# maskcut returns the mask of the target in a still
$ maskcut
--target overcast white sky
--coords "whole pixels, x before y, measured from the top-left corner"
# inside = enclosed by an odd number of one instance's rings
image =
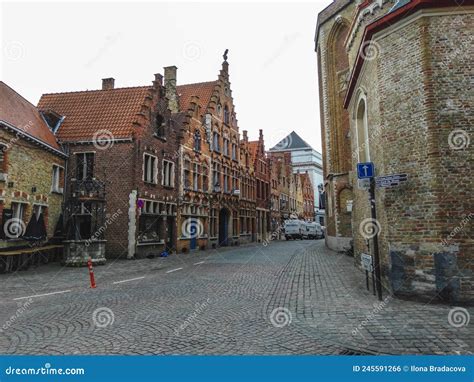
[[[96,89],[101,88],[101,78],[114,76],[116,87],[144,85],[151,83],[154,73],[163,73],[164,66],[174,65],[178,66],[178,84],[216,80],[221,65],[224,49],[229,49],[230,76],[240,130],[248,130],[251,139],[256,139],[259,129],[264,129],[267,149],[293,130],[320,152],[321,148],[316,56],[313,41],[318,12],[329,4],[332,0],[317,0],[305,3],[242,3],[126,2],[66,2],[2,3],[1,33],[2,51],[0,78],[33,103],[37,103],[42,93]]]

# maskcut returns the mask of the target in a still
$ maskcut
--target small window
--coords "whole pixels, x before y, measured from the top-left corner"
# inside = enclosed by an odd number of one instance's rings
[[[197,129],[194,134],[194,150],[197,151],[201,151],[201,135],[199,131]]]
[[[190,184],[191,168],[191,163],[189,160],[185,160],[184,165],[183,178],[184,176],[184,188],[186,189],[190,189],[191,183]]]
[[[157,174],[158,170],[157,165],[157,158],[154,156],[148,154],[144,154],[143,178],[144,182],[156,184],[157,182]]]
[[[164,160],[163,161],[163,172],[162,185],[166,187],[173,187],[176,185],[175,184],[174,163],[170,161]]]
[[[8,233],[7,237],[13,239],[23,236],[24,232],[24,225],[21,223],[24,222],[25,204],[21,203],[12,202],[11,206],[12,210],[12,216],[14,223],[12,223],[8,229]]]
[[[0,145],[0,173],[6,173],[7,171],[7,152],[8,146],[1,144]]]
[[[64,182],[63,181],[64,173],[64,169],[61,167],[57,165],[53,165],[52,181],[52,185],[51,192],[59,193],[63,194],[63,186]]]
[[[213,135],[213,150],[219,152],[220,152],[219,139],[219,134],[216,132],[214,132]]]
[[[227,156],[229,156],[229,140],[225,138],[223,140],[223,154]]]
[[[224,122],[225,124],[229,124],[230,120],[230,115],[229,110],[227,106],[227,104],[224,108]]]
[[[162,138],[164,138],[166,134],[165,130],[166,126],[165,120],[163,116],[160,114],[159,113],[156,117],[156,136]]]
[[[94,171],[94,153],[76,153],[76,180],[92,180]]]

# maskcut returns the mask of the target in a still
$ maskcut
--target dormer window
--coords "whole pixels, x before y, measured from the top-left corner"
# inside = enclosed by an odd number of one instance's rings
[[[156,119],[156,136],[160,138],[164,138],[166,133],[165,131],[166,125],[164,117],[160,114],[157,114]]]

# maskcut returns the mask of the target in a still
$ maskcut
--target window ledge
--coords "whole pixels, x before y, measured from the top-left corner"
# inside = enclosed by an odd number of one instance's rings
[[[166,243],[165,242],[164,240],[160,240],[156,241],[157,240],[151,241],[151,240],[149,241],[139,241],[137,242],[137,246],[157,245],[161,245]]]

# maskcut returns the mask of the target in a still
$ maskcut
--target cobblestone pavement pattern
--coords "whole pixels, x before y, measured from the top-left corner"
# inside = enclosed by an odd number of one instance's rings
[[[429,354],[464,354],[472,352],[474,333],[469,326],[450,325],[448,318],[454,307],[399,300],[388,296],[381,302],[365,289],[365,276],[354,267],[352,258],[327,250],[322,241],[282,241],[263,246],[259,244],[172,256],[165,258],[110,262],[105,266],[95,268],[98,289],[88,289],[88,271],[83,268],[66,268],[53,264],[13,274],[0,275],[0,353],[5,354],[364,354],[400,354],[404,353]],[[56,292],[64,292],[30,299],[22,297]],[[467,308],[471,316],[474,309]]]

